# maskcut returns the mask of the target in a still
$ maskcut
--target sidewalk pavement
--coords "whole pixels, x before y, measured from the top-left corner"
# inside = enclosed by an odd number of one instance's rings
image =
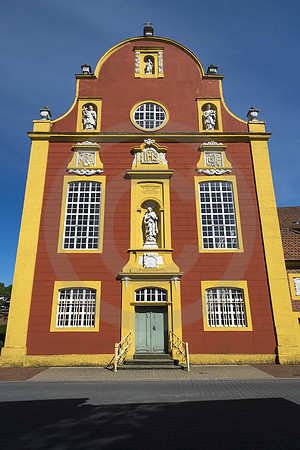
[[[190,372],[182,370],[166,370],[162,369],[156,370],[121,370],[116,373],[102,367],[50,367],[26,368],[22,367],[0,368],[0,381],[17,381],[40,382],[79,382],[118,381],[136,381],[199,380],[228,380],[265,379],[288,378],[300,378],[300,364],[290,365],[262,364],[257,364],[253,365],[193,365]]]

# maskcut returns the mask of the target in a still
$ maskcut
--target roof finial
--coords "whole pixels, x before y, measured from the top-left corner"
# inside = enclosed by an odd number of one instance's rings
[[[144,24],[144,36],[147,37],[153,36],[154,32],[153,25],[149,20]]]

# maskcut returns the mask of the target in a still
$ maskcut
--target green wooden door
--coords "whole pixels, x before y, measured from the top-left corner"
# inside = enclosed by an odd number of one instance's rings
[[[165,307],[136,307],[135,318],[135,353],[165,353],[167,350],[167,311]]]

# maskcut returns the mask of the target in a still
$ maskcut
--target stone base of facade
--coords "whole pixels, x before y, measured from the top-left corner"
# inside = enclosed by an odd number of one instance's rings
[[[83,355],[69,354],[64,355],[29,355],[23,356],[19,355],[11,356],[0,356],[0,367],[10,367],[17,366],[26,367],[49,366],[106,366],[110,364],[114,358],[114,354],[89,354]]]
[[[66,355],[8,355],[0,357],[0,367],[11,367],[15,366],[24,367],[53,366],[106,366],[113,362],[114,354],[88,354],[84,355],[68,354]],[[190,354],[190,364],[205,365],[246,364],[261,364],[265,363],[273,364],[277,362],[281,364],[295,364],[300,363],[300,355],[281,355],[279,359],[275,354]]]

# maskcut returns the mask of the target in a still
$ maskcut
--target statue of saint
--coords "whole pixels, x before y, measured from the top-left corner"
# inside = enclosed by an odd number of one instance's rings
[[[153,63],[151,59],[149,57],[148,60],[146,62],[146,74],[153,74]]]
[[[213,130],[215,129],[216,121],[216,111],[212,109],[210,104],[209,103],[206,107],[206,110],[203,112],[204,124],[206,130]]]
[[[83,106],[82,111],[82,116],[83,126],[84,130],[95,130],[96,128],[97,118],[97,114],[94,110],[92,105],[87,106],[89,107]]]
[[[146,240],[145,244],[149,243],[153,243],[156,244],[156,237],[159,232],[158,227],[158,217],[151,207],[148,207],[143,219],[145,226],[145,232]]]
[[[300,295],[300,277],[298,277],[294,278],[294,280],[295,292],[297,296]]]

